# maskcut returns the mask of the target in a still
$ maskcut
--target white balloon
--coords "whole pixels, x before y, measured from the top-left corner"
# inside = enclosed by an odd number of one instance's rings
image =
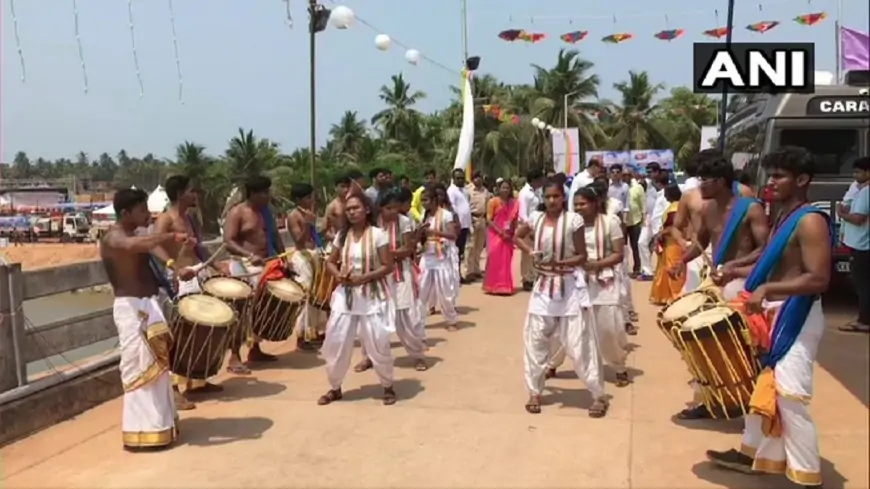
[[[421,53],[415,49],[408,49],[405,54],[405,57],[408,62],[413,65],[417,65],[421,57]]]
[[[546,124],[545,127],[546,130],[548,130],[552,131],[553,127],[552,125],[548,124]]]
[[[534,117],[531,121],[531,122],[534,126],[538,127],[539,124],[541,120],[536,117]]]
[[[346,29],[352,26],[356,22],[355,13],[349,8],[345,6],[337,6],[330,12],[330,22],[338,29]]]
[[[550,133],[553,135],[557,135],[561,133],[561,131],[557,128],[553,128],[555,127],[551,128],[550,129]]]
[[[537,129],[543,130],[546,128],[547,124],[544,122],[539,120],[537,124],[535,125],[539,128]]]
[[[383,34],[379,34],[375,39],[375,44],[378,49],[384,51],[388,50],[390,47],[392,42],[391,38],[387,35]]]

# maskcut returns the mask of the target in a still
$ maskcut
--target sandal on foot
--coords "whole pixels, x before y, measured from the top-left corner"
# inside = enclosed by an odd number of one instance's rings
[[[864,325],[856,321],[849,322],[845,325],[838,327],[838,330],[843,332],[862,333],[870,333],[870,326]]]
[[[223,386],[210,383],[211,382],[207,382],[202,385],[188,389],[189,393],[200,393],[204,394],[209,393],[218,393],[224,390]]]
[[[324,406],[330,404],[343,398],[341,389],[331,389],[317,400],[317,405]]]
[[[447,331],[452,332],[458,331],[458,328],[456,324],[448,324],[445,328]]]
[[[525,409],[528,413],[533,414],[541,414],[541,403],[540,396],[531,396],[525,405]]]
[[[629,319],[629,321],[633,322],[637,322],[639,321],[639,317],[637,313],[638,312],[632,311],[628,313]]]
[[[709,411],[705,405],[701,404],[692,408],[688,408],[681,411],[676,415],[677,419],[684,420],[694,420],[711,419],[712,417]]]
[[[631,384],[631,381],[627,372],[618,372],[616,374],[616,378],[615,387],[625,387]]]
[[[589,409],[589,417],[594,418],[603,418],[607,413],[609,406],[608,401],[601,399],[595,401]]]
[[[233,374],[238,375],[251,375],[251,370],[243,364],[239,363],[240,364],[230,365],[226,366],[226,371]]]
[[[416,361],[415,366],[415,370],[419,372],[425,371],[428,370],[428,367],[424,360],[421,359]]]
[[[397,399],[396,394],[392,387],[388,387],[384,389],[383,405],[391,405],[395,404]]]
[[[374,367],[370,359],[364,359],[354,367],[354,372],[358,373],[362,373]]]
[[[196,405],[179,392],[175,391],[175,404],[176,410],[181,411],[186,411],[195,409]]]
[[[627,335],[633,336],[637,335],[638,331],[636,327],[631,323],[627,323],[625,326],[625,330]]]
[[[549,379],[554,378],[557,376],[557,372],[556,368],[547,368],[544,375],[545,379]]]

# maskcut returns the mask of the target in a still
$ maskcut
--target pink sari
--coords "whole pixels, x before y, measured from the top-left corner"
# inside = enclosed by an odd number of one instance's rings
[[[509,239],[502,238],[496,231],[489,227],[488,232],[487,262],[483,289],[485,293],[499,295],[514,295],[514,283],[512,262],[514,250],[513,235],[517,224],[518,210],[518,203],[514,198],[505,203],[496,197],[490,204],[493,208],[492,213],[492,223],[499,228],[508,231]]]

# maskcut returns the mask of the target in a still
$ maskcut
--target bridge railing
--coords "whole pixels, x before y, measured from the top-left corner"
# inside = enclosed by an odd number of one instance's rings
[[[74,351],[118,338],[110,306],[43,324],[30,324],[24,313],[24,302],[108,284],[108,280],[103,263],[94,261],[23,272],[20,263],[0,264],[0,417],[4,417],[0,431],[0,446],[11,437],[24,437],[23,426],[10,432],[12,418],[25,416],[34,399],[48,397],[52,403],[36,403],[36,410],[50,410],[48,404],[59,406],[74,403],[69,393],[53,395],[52,388],[101,390],[99,394],[83,393],[87,402],[78,402],[79,407],[64,407],[65,414],[54,412],[40,415],[44,421],[25,420],[30,432],[74,415],[98,403],[120,394],[120,382],[117,371],[120,356],[117,348],[111,348],[85,358],[67,362],[66,358]],[[49,366],[41,372],[33,372],[28,376],[28,364],[41,361]],[[51,358],[59,356],[70,366],[53,367]],[[219,247],[219,240],[203,243],[212,251]],[[86,381],[99,376],[102,380],[94,387]],[[106,368],[115,368],[113,373],[106,373]],[[86,387],[74,387],[77,382]],[[76,301],[74,294],[68,301]],[[32,411],[28,417],[37,417]]]

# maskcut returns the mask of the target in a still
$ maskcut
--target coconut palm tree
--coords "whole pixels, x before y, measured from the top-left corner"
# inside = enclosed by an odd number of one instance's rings
[[[359,155],[363,144],[363,140],[368,138],[366,125],[365,121],[357,119],[357,112],[348,110],[343,115],[338,123],[332,125],[329,134],[335,145],[334,149],[338,154],[351,160],[355,163],[359,162]]]
[[[231,174],[237,179],[242,180],[251,176],[260,175],[275,165],[279,154],[277,145],[268,139],[254,137],[252,130],[246,132],[240,127],[238,135],[232,138],[225,153],[225,158],[230,166]]]
[[[392,86],[385,85],[381,86],[379,97],[385,103],[387,107],[375,114],[372,118],[372,124],[379,128],[383,137],[399,141],[413,133],[417,129],[420,114],[413,106],[427,95],[421,91],[413,91],[410,84],[406,82],[401,73],[391,77]]]
[[[614,133],[608,145],[612,149],[630,149],[663,148],[670,147],[670,143],[667,138],[653,123],[654,116],[658,108],[654,101],[655,96],[664,88],[664,84],[652,84],[646,71],[639,72],[629,71],[629,80],[615,83],[614,88],[621,94],[621,104],[612,104]]]
[[[665,132],[673,147],[676,161],[682,165],[699,150],[701,142],[701,127],[713,125],[717,122],[719,101],[711,98],[704,94],[697,94],[687,87],[677,87],[672,89],[669,97],[661,101],[659,117],[667,124],[657,126],[665,127]]]

